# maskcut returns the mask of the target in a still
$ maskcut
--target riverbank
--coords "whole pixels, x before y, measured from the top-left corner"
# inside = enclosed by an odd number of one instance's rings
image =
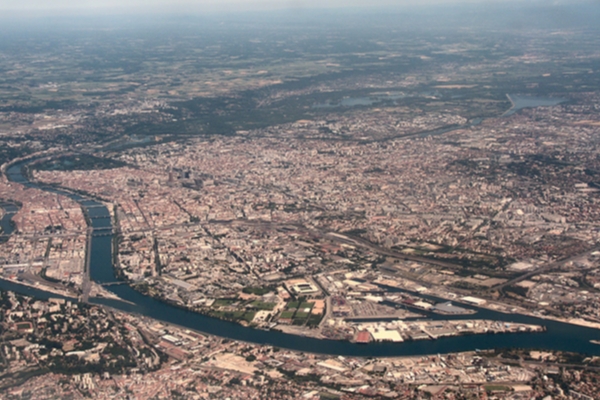
[[[239,324],[205,316],[173,306],[141,294],[124,283],[106,288],[124,301],[100,298],[93,299],[93,303],[111,306],[123,311],[136,313],[165,322],[178,324],[197,331],[230,339],[276,346],[293,350],[349,356],[389,356],[445,353],[484,349],[513,347],[569,351],[593,355],[600,355],[600,348],[588,341],[598,339],[598,330],[530,317],[518,314],[503,313],[470,306],[465,306],[478,311],[478,318],[489,320],[545,326],[546,332],[527,333],[523,332],[503,335],[477,335],[444,337],[433,341],[427,340],[400,343],[388,342],[373,342],[367,347],[345,341],[324,340],[246,327]],[[93,235],[90,252],[90,279],[98,283],[109,283],[118,281],[113,268],[113,234],[109,236]],[[38,186],[33,182],[27,181],[16,165],[8,175],[11,180],[23,183],[29,186],[67,196],[77,201],[84,208],[94,207],[95,218],[90,221],[93,230],[105,231],[113,228],[109,212],[103,204],[88,200],[81,196],[51,188]],[[430,318],[454,320],[474,319],[469,315],[447,317],[437,315]]]
[[[437,302],[450,301],[457,303],[476,314],[476,309],[484,309],[509,315],[512,314],[518,314],[523,316],[545,320],[553,321],[600,330],[600,323],[589,321],[579,318],[561,318],[549,315],[542,315],[520,307],[510,306],[501,303],[497,303],[487,299],[482,301],[475,307],[473,303],[464,301],[455,294],[444,291],[437,292],[430,289],[425,289],[418,291],[414,291],[412,287],[402,284],[402,282],[388,278],[372,282],[384,288],[397,290]]]

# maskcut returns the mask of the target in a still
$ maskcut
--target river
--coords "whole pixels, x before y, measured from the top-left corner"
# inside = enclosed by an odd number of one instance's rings
[[[539,97],[523,95],[507,94],[507,96],[512,105],[512,107],[502,116],[509,116],[524,108],[529,108],[542,107],[553,106],[558,105],[569,100],[562,98]]]
[[[530,333],[462,336],[420,341],[412,341],[400,343],[374,343],[363,345],[340,341],[322,340],[281,333],[276,331],[267,331],[245,327],[238,324],[190,312],[141,294],[127,285],[114,285],[106,288],[131,304],[115,300],[100,298],[91,299],[91,302],[109,306],[127,312],[132,312],[206,333],[232,339],[261,344],[266,344],[298,351],[350,356],[400,356],[457,352],[496,348],[523,348],[570,351],[591,355],[600,355],[600,346],[588,342],[593,339],[600,339],[600,331],[589,328],[516,314],[506,314],[473,307],[477,311],[475,315],[442,317],[431,315],[427,319],[490,319],[503,321],[542,325],[548,329],[542,333]],[[91,244],[90,271],[91,279],[99,283],[113,282],[117,281],[112,264],[112,236],[99,235],[111,227],[110,214],[103,204],[66,191],[36,184],[28,181],[21,171],[22,162],[8,168],[7,175],[10,180],[48,191],[65,195],[79,202],[90,216],[94,233]],[[42,298],[59,296],[0,279],[0,289],[13,291]],[[441,300],[429,296],[432,300]]]
[[[0,220],[0,229],[1,227],[0,236],[0,243],[7,241],[9,237],[13,230],[12,221],[12,217],[15,215],[19,208],[15,205],[11,203],[1,202],[0,200],[0,208],[4,209],[5,213]]]

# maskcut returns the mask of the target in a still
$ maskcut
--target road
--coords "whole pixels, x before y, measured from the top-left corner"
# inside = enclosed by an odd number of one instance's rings
[[[456,269],[462,267],[456,264],[444,261],[423,257],[405,254],[405,253],[382,247],[367,240],[356,236],[341,234],[335,234],[339,239],[337,240],[344,241],[343,237],[348,238],[353,243],[369,249],[370,250],[380,255],[384,255],[400,259],[418,262],[448,268]]]
[[[82,283],[82,302],[87,303],[89,300],[89,296],[91,288],[90,275],[91,251],[93,232],[93,228],[89,227],[87,233],[86,258],[84,266],[84,271]]]
[[[447,268],[458,269],[462,268],[460,265],[445,261],[412,255],[389,249],[380,246],[360,237],[324,230],[313,228],[308,228],[298,224],[287,222],[282,223],[269,221],[237,219],[235,220],[212,220],[195,223],[187,223],[171,224],[160,227],[159,230],[166,230],[179,227],[210,224],[233,225],[246,225],[271,229],[288,227],[314,236],[323,237],[327,237],[327,239],[360,247],[366,248],[378,254],[405,260],[413,261],[437,266]],[[145,229],[127,231],[126,234],[140,233],[154,231],[154,227]]]
[[[492,288],[494,290],[499,290],[529,278],[536,275],[547,273],[552,271],[561,269],[565,264],[590,255],[592,253],[600,250],[600,245],[586,251],[562,260],[555,261],[541,268],[536,269],[528,272],[518,277],[498,285]]]

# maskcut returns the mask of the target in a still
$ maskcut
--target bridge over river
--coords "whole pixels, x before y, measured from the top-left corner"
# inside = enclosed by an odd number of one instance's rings
[[[374,343],[362,345],[339,341],[322,340],[283,333],[256,329],[198,314],[144,295],[120,281],[115,275],[112,263],[112,226],[109,212],[101,203],[58,189],[38,186],[35,182],[29,182],[21,173],[21,164],[13,164],[6,173],[10,180],[68,196],[80,203],[83,208],[95,207],[86,211],[98,217],[90,220],[92,231],[88,252],[89,260],[88,271],[91,280],[102,285],[125,301],[103,298],[92,298],[90,302],[115,308],[127,312],[146,316],[206,333],[237,340],[275,346],[299,351],[351,356],[395,356],[445,353],[509,347],[568,351],[600,356],[600,346],[589,342],[600,339],[600,330],[518,314],[507,314],[470,306],[476,313],[472,315],[446,316],[429,315],[427,319],[488,319],[509,322],[542,325],[547,329],[542,333],[525,333],[486,335],[476,335],[442,338],[432,341],[428,340],[398,343]],[[58,297],[54,294],[38,290],[0,279],[0,288],[43,298]]]

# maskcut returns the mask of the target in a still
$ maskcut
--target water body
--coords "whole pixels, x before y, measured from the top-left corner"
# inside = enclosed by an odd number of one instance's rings
[[[511,94],[506,97],[511,101],[512,107],[502,116],[509,116],[524,108],[529,108],[542,107],[553,106],[558,105],[569,100],[568,99],[562,98],[537,97],[524,95],[517,95]]]
[[[11,221],[13,216],[17,213],[19,208],[14,204],[10,203],[0,202],[0,208],[4,209],[5,213],[3,217],[0,220],[0,229],[1,227],[0,236],[0,243],[6,242],[12,233],[14,228]]]
[[[593,339],[600,339],[600,331],[588,328],[515,314],[507,314],[471,307],[477,311],[476,315],[446,317],[431,315],[427,319],[473,319],[477,318],[542,325],[546,326],[547,331],[542,333],[529,333],[463,336],[421,341],[398,343],[372,343],[368,345],[362,345],[341,341],[321,340],[286,334],[275,331],[266,331],[245,327],[238,324],[200,315],[159,301],[139,293],[126,285],[115,285],[106,288],[131,304],[110,299],[92,299],[94,303],[110,306],[123,311],[135,313],[210,334],[232,339],[261,344],[266,344],[298,351],[348,356],[400,356],[471,351],[475,349],[508,348],[527,348],[570,351],[600,356],[600,346],[588,342]],[[90,269],[91,279],[99,283],[104,283],[117,281],[112,264],[112,237],[102,235],[111,224],[110,214],[102,204],[65,191],[44,186],[39,188],[68,196],[79,202],[92,218],[93,236],[91,246]],[[0,280],[0,289],[13,291],[43,298],[59,296],[10,282]],[[21,165],[15,165],[8,170],[9,179],[18,182],[24,182],[31,187],[37,187],[35,183],[28,182],[21,172]],[[422,296],[434,300],[439,300],[431,296]]]

